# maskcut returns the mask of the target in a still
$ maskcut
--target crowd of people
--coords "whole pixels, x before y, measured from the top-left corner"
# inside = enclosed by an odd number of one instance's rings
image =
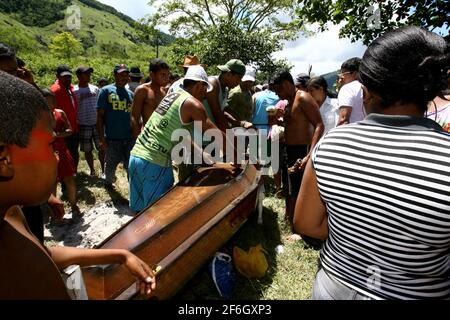
[[[43,220],[37,206],[47,202],[54,210],[54,220],[61,218],[61,203],[56,192],[56,181],[62,182],[74,219],[83,215],[77,204],[75,179],[78,170],[79,152],[83,152],[92,177],[98,176],[94,163],[96,149],[105,188],[114,188],[117,167],[121,162],[128,175],[130,208],[137,213],[148,207],[174,185],[174,165],[181,181],[194,170],[194,154],[188,155],[183,163],[173,163],[172,150],[179,141],[171,140],[175,130],[184,129],[192,136],[214,129],[223,137],[223,153],[237,153],[227,145],[226,130],[231,128],[254,129],[265,133],[269,151],[273,143],[280,143],[279,149],[280,169],[274,173],[277,196],[286,199],[285,217],[298,239],[321,249],[320,264],[314,287],[313,299],[450,298],[450,190],[448,184],[450,172],[450,103],[448,95],[449,46],[440,36],[416,27],[406,27],[385,34],[370,45],[362,59],[355,57],[343,62],[337,79],[338,95],[330,93],[326,79],[303,74],[292,76],[289,70],[279,69],[262,85],[257,84],[257,71],[236,58],[218,66],[220,74],[209,77],[197,56],[186,56],[182,66],[185,74],[181,77],[172,73],[169,65],[161,59],[151,59],[147,81],[139,68],[118,64],[112,70],[115,83],[92,85],[91,78],[96,71],[88,66],[79,66],[75,72],[79,83],[74,87],[72,69],[65,65],[57,66],[55,83],[49,88],[39,88],[28,69],[19,65],[13,49],[0,43],[0,93],[6,105],[0,109],[0,172],[1,206],[0,242],[8,258],[18,254],[4,242],[15,237],[13,229],[39,245],[38,255],[44,255],[60,269],[70,263],[123,262],[141,282],[143,294],[155,287],[153,272],[130,252],[74,251],[58,248],[46,252],[43,246]],[[192,139],[195,152],[202,154],[201,159],[217,158],[215,154],[203,155],[207,140],[199,144]],[[4,272],[0,272],[2,286],[10,284],[19,277],[3,280]],[[53,148],[58,155],[59,163],[51,156]],[[31,280],[40,283],[38,270]],[[42,288],[29,294],[42,295]],[[16,256],[13,263],[25,263]],[[52,264],[49,273],[56,271]],[[2,261],[0,268],[8,268]],[[13,291],[20,299],[20,291]],[[59,288],[54,295],[60,297]]]

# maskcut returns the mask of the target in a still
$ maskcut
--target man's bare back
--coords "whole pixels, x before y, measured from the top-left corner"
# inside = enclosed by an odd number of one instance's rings
[[[133,135],[137,138],[141,130],[141,127],[145,126],[148,120],[166,94],[163,87],[161,87],[152,82],[143,84],[136,88],[132,108],[132,112],[131,116]]]

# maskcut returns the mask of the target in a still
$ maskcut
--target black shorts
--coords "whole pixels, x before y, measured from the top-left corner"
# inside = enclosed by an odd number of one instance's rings
[[[284,185],[288,187],[286,190],[289,196],[297,197],[299,192],[304,171],[301,170],[293,174],[288,174],[288,168],[293,166],[297,160],[305,157],[308,153],[308,145],[286,145],[285,159],[283,168],[282,173],[282,177]]]

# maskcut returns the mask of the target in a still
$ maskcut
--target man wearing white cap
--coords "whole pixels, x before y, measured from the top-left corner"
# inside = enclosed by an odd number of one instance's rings
[[[130,181],[130,206],[134,211],[139,212],[155,201],[173,186],[174,182],[171,153],[178,141],[172,141],[171,137],[175,130],[185,128],[192,134],[194,121],[201,121],[202,131],[217,128],[208,117],[201,101],[205,98],[207,92],[212,90],[212,86],[208,81],[208,77],[203,67],[197,65],[189,68],[184,78],[183,89],[169,94],[162,100],[151,116],[138,138],[132,151],[129,165]]]
[[[225,108],[224,113],[228,120],[230,124],[234,127],[240,127],[248,128],[252,126],[250,122],[252,116],[253,102],[251,90],[256,80],[256,70],[251,67],[247,66],[245,74],[241,81],[240,85],[230,90],[228,98],[228,106]]]

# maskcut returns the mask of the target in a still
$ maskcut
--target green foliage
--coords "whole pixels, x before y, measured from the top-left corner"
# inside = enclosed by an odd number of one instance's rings
[[[43,27],[51,24],[64,18],[64,11],[71,2],[71,0],[50,0],[46,1],[38,0],[23,0],[19,1],[13,0],[2,0],[0,3],[0,11],[8,14],[12,14],[15,18],[23,24],[29,26],[36,26]]]
[[[27,35],[28,34],[18,32],[17,28],[10,26],[6,26],[0,25],[0,41],[16,49],[16,50],[25,51],[33,50],[37,45],[37,41],[32,38]]]
[[[80,41],[74,37],[71,33],[67,32],[63,32],[58,34],[52,38],[51,43],[49,47],[52,53],[56,57],[65,58],[69,58],[77,56],[83,52],[83,47]]]
[[[271,56],[273,52],[280,50],[279,41],[266,31],[261,31],[247,32],[231,22],[224,22],[210,28],[196,37],[197,53],[201,56],[204,63],[210,66],[226,63],[229,59],[238,58],[248,65],[253,65],[262,71],[274,71],[275,64]]]
[[[439,28],[443,28],[445,34],[440,34],[448,37],[448,33],[450,10],[449,2],[444,0],[389,0],[383,1],[363,0],[359,1],[347,0],[325,0],[321,1],[313,0],[304,0],[301,8],[297,9],[297,14],[298,18],[310,23],[319,23],[321,30],[325,30],[330,22],[336,24],[345,23],[340,32],[340,37],[348,37],[353,41],[362,40],[366,45],[385,32],[406,25],[414,25],[423,27],[432,30]],[[376,14],[376,7],[371,5],[377,3],[379,7],[379,14]]]

